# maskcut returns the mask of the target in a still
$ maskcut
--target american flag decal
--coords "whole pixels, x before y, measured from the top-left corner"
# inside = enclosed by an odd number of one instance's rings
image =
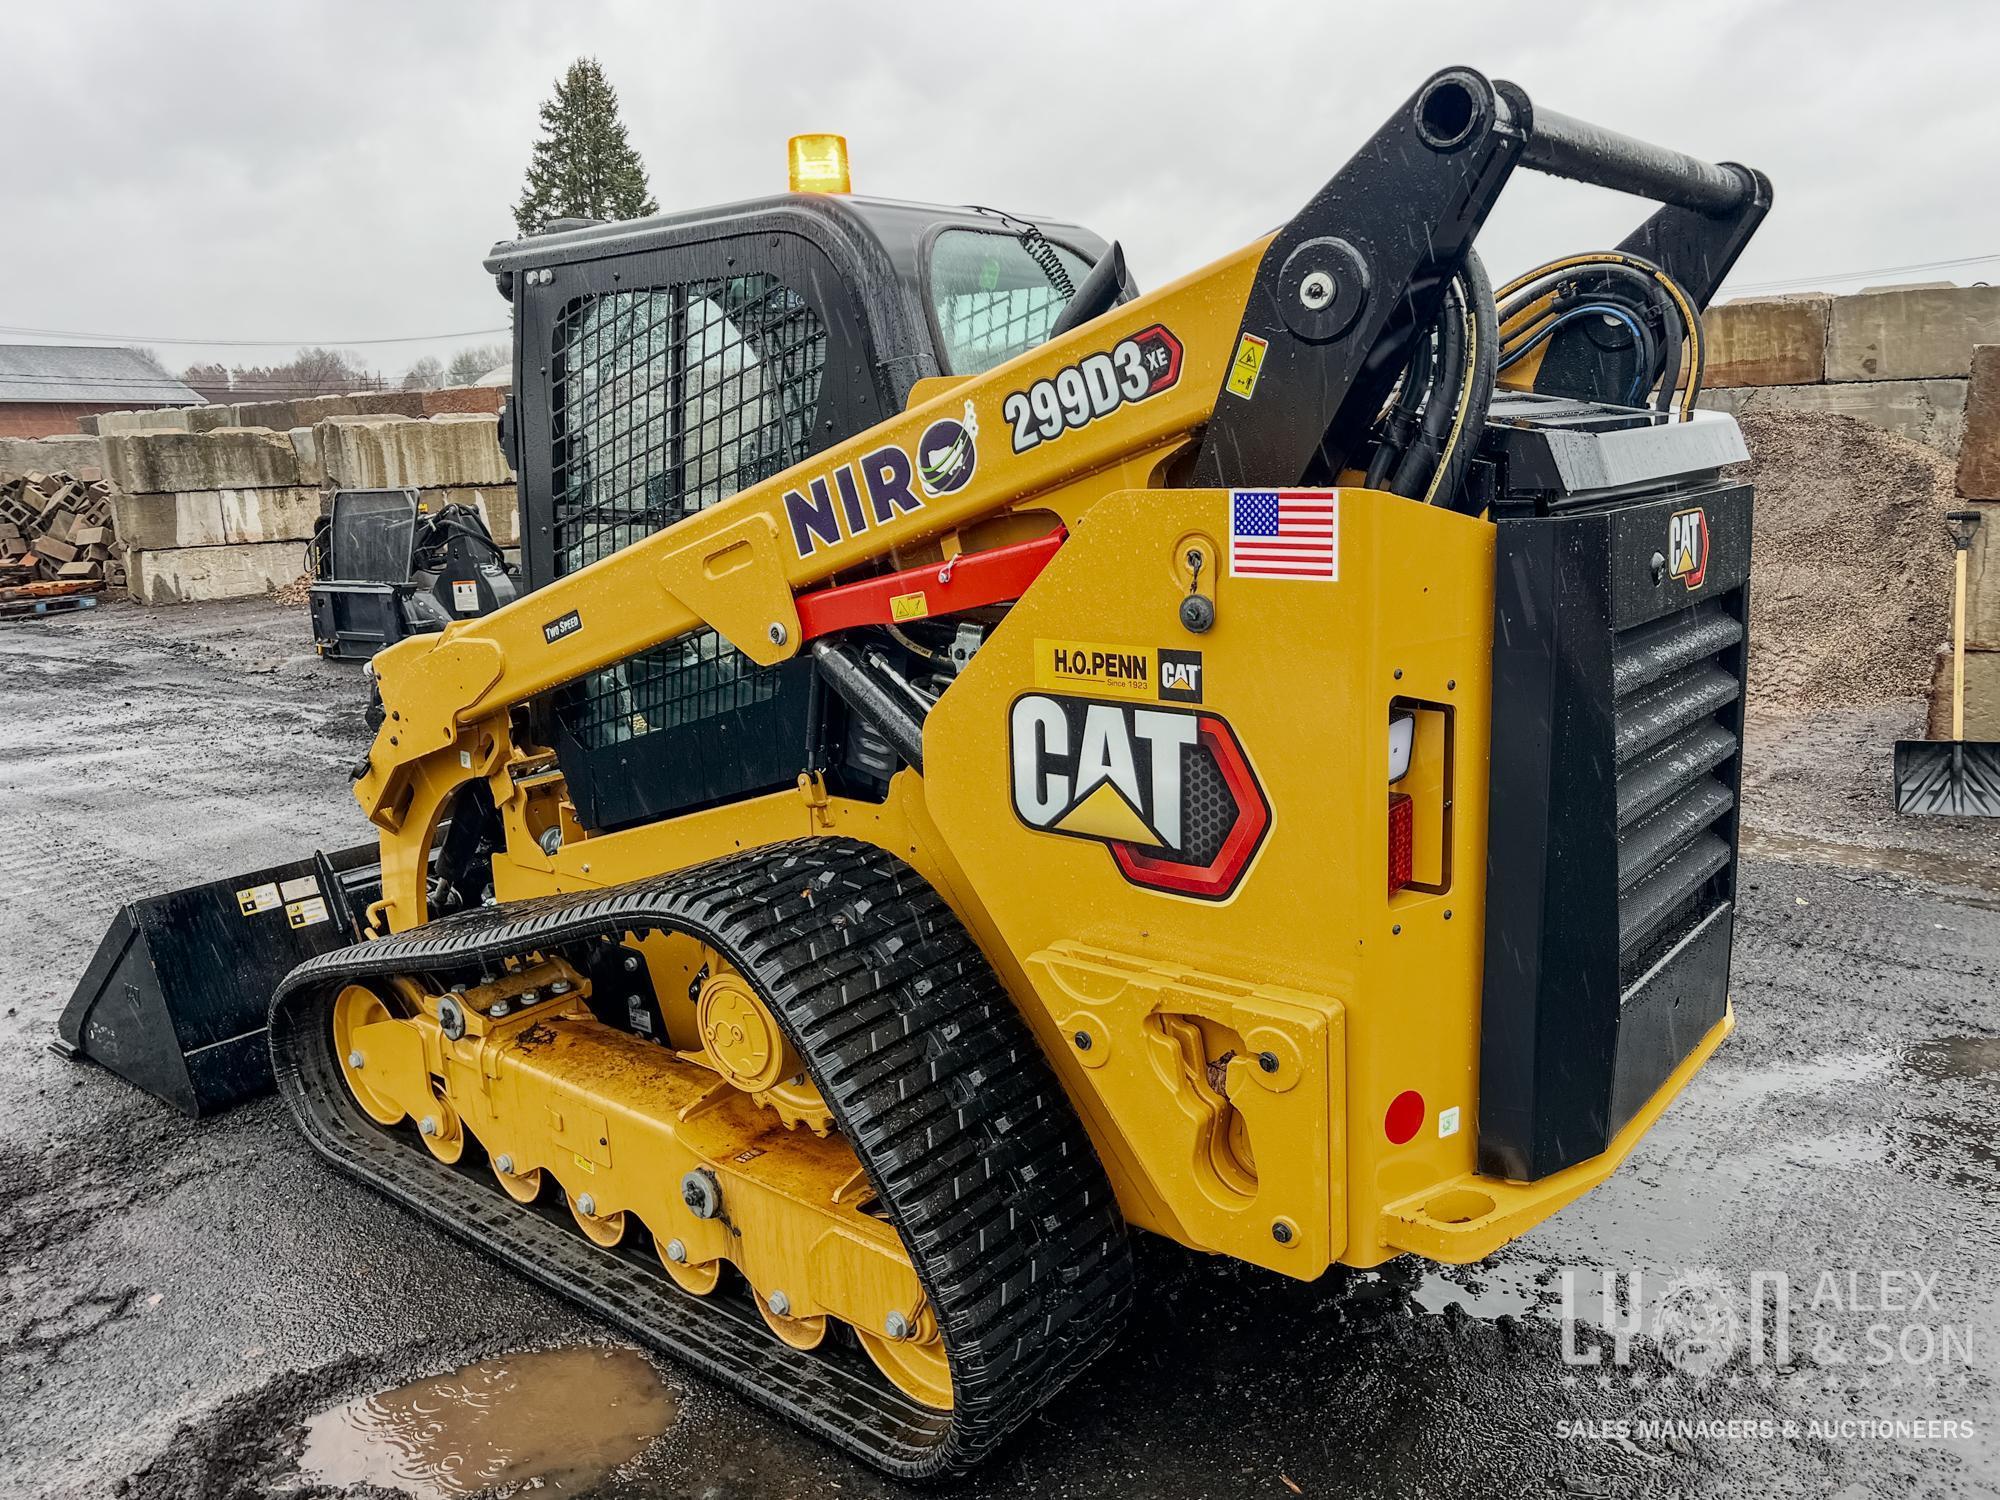
[[[1233,490],[1230,497],[1230,576],[1287,579],[1338,580],[1338,492],[1333,490]]]

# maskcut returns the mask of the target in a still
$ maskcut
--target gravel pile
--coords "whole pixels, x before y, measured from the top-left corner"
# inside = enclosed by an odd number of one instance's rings
[[[1741,418],[1756,489],[1751,610],[1750,705],[1753,713],[1789,715],[1868,706],[1926,695],[1939,644],[1949,639],[1951,546],[1944,514],[1955,507],[1954,464],[1945,454],[1845,416],[1814,413],[1752,413]]]
[[[271,597],[278,602],[290,606],[301,607],[309,604],[311,586],[314,580],[311,574],[303,574],[294,580],[271,590]]]

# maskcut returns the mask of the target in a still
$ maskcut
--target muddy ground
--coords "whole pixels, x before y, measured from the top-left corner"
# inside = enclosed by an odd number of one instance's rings
[[[1915,702],[1757,725],[1745,785],[1749,821],[1734,986],[1740,1030],[1610,1183],[1480,1268],[1304,1286],[1150,1242],[1135,1322],[1114,1353],[958,1491],[992,1496],[1499,1495],[1988,1495],[2000,1479],[2000,845],[1992,828],[1895,821],[1885,813],[1889,740],[1915,731]],[[0,1194],[0,1495],[225,1497],[334,1494],[299,1477],[305,1421],[331,1405],[498,1353],[607,1339],[592,1321],[334,1174],[309,1153],[274,1099],[194,1125],[103,1073],[59,1061],[45,1046],[71,985],[121,900],[357,838],[345,769],[362,746],[357,676],[309,655],[303,612],[263,604],[136,611],[0,627],[0,778],[9,835],[0,849]],[[884,1495],[904,1492],[681,1371],[661,1366],[680,1413],[663,1436],[589,1492],[604,1496]],[[1608,1268],[1736,1314],[1731,1360],[1703,1369],[1701,1347],[1647,1322],[1627,1365],[1568,1363],[1563,1283],[1593,1288]],[[1752,1276],[1790,1278],[1790,1359],[1751,1359],[1743,1333]],[[1584,1294],[1578,1348],[1598,1348],[1604,1310]],[[1656,1419],[1702,1419],[1708,1426],[1657,1430]]]

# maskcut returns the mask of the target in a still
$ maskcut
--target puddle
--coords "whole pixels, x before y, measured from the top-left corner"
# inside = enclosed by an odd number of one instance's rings
[[[490,1488],[522,1486],[537,1494],[581,1494],[638,1454],[678,1418],[678,1403],[645,1359],[634,1349],[576,1347],[486,1359],[449,1373],[351,1401],[310,1419],[300,1468],[315,1482],[341,1486],[367,1484],[406,1491],[417,1500],[455,1500]]]
[[[1867,847],[1837,843],[1759,827],[1745,827],[1740,834],[1741,848],[1747,852],[1795,862],[1826,863],[1858,871],[1906,876],[1937,885],[1992,891],[2000,884],[2000,874],[1990,866],[1924,850],[1889,847]]]
[[[1919,1073],[1932,1078],[2000,1078],[2000,1038],[1963,1036],[1935,1040],[1913,1047],[1908,1054],[1908,1062]]]
[[[1456,1267],[1426,1271],[1415,1290],[1414,1301],[1427,1312],[1440,1313],[1452,1305],[1462,1308],[1468,1315],[1488,1322],[1501,1316],[1527,1317],[1535,1314],[1553,1300],[1545,1284],[1550,1278],[1549,1266],[1526,1259],[1484,1264],[1471,1271]]]
[[[1843,1092],[1858,1084],[1868,1083],[1889,1073],[1896,1059],[1887,1051],[1832,1052],[1801,1060],[1775,1062],[1758,1066],[1703,1071],[1703,1097],[1713,1104],[1750,1105],[1772,1102],[1789,1095]]]

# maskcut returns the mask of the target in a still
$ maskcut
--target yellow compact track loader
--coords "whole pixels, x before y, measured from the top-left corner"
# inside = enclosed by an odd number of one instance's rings
[[[899,1476],[973,1464],[1107,1346],[1133,1296],[1133,1229],[1304,1280],[1405,1255],[1456,1263],[1488,1256],[1608,1175],[1726,1036],[1752,496],[1721,470],[1746,456],[1732,420],[1698,410],[1702,309],[1769,207],[1768,182],[1533,108],[1522,90],[1458,67],[1434,75],[1282,228],[1183,280],[1140,296],[1117,249],[1078,228],[987,212],[804,193],[503,243],[487,262],[515,311],[514,395],[501,429],[521,479],[526,595],[378,654],[379,730],[354,783],[378,843],[139,904],[120,916],[63,1022],[62,1041],[198,1111],[275,1082],[314,1145],[345,1170],[674,1357]],[[1618,249],[1559,259],[1494,292],[1472,241],[1519,166],[1652,198],[1661,206]]]

